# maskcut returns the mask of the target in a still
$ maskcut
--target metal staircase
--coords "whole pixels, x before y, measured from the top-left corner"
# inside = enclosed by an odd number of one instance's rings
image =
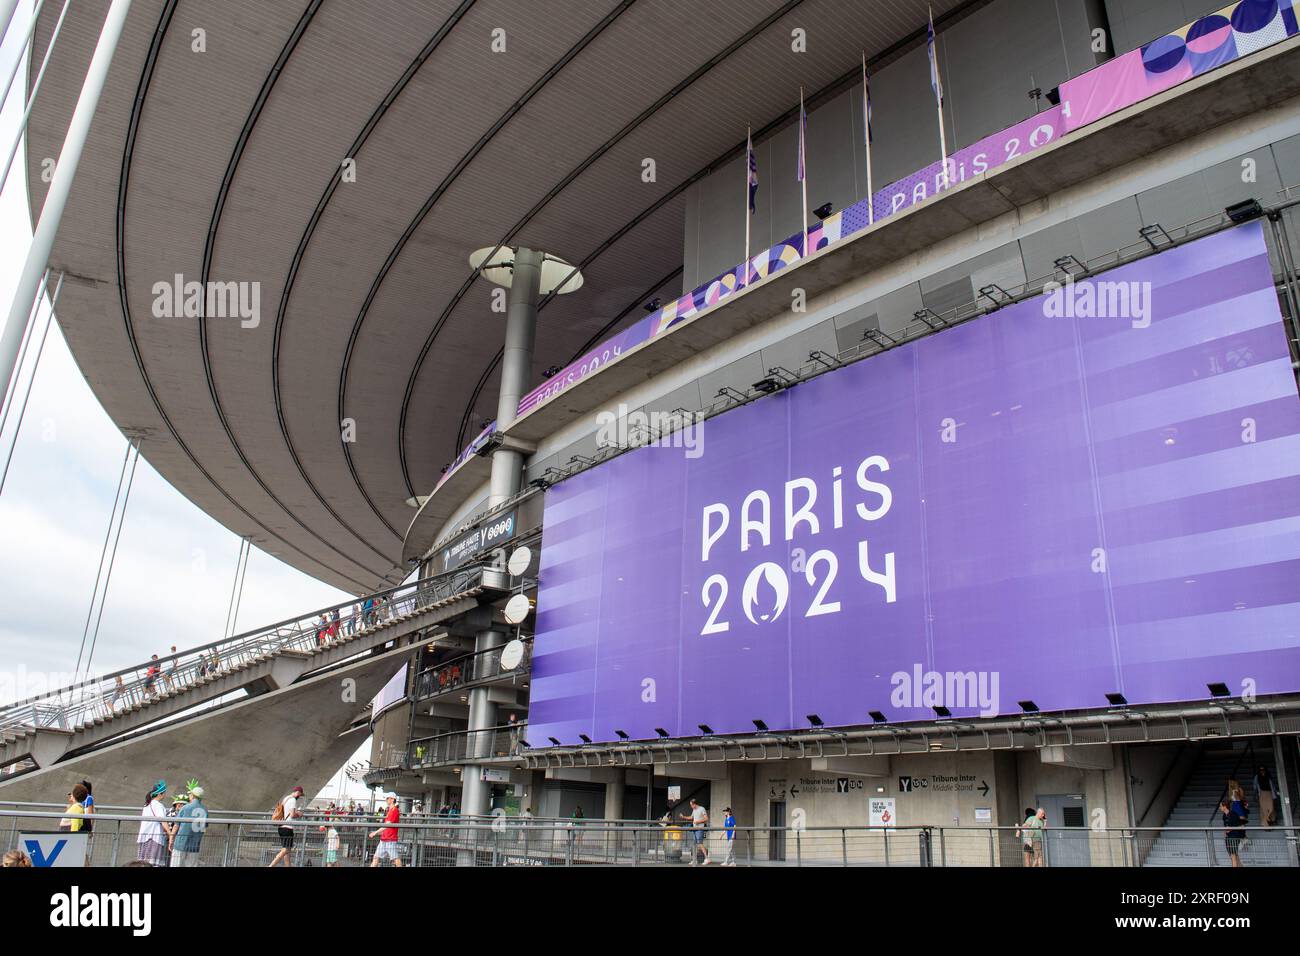
[[[274,690],[476,608],[482,594],[498,590],[484,581],[485,565],[477,564],[315,611],[305,615],[88,680],[0,708],[0,768],[25,762],[28,770],[50,766],[67,755],[85,753],[123,736],[207,703],[219,706],[222,698],[241,691],[237,700]]]

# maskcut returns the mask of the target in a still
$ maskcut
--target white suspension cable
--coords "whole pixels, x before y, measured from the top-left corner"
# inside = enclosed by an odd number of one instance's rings
[[[104,577],[104,587],[101,595],[99,609],[91,636],[86,662],[87,673],[91,671],[94,651],[111,580],[111,575],[114,567],[116,553],[125,519],[126,512],[135,472],[140,456],[140,443],[138,438],[133,445],[135,452],[127,478],[122,503],[122,509]]]
[[[241,537],[234,578],[232,582],[232,592],[228,605],[227,616],[223,629],[223,639],[231,636],[236,603],[236,594],[240,587],[241,570],[245,560],[245,555],[248,544],[248,538]]]
[[[54,321],[54,312],[64,279],[64,273],[61,272],[50,305],[45,325],[26,385],[25,393],[18,415],[3,469],[0,473],[0,494],[2,494],[21,430],[27,406],[31,396],[35,379],[39,369],[39,364],[50,329]],[[0,418],[0,434],[8,415],[8,407]],[[15,376],[15,391],[18,386],[19,376]],[[21,361],[18,372],[21,374]]]
[[[243,566],[239,571],[238,580],[238,586],[231,623],[230,637],[237,632],[237,623],[238,615],[242,601],[242,595],[248,564],[251,557],[251,539],[245,539],[245,544]]]
[[[120,500],[132,446],[128,443],[120,471],[114,500],[98,567],[86,620],[83,626],[83,634],[74,673],[79,674],[89,632],[90,624],[93,614],[105,563],[118,504]]]
[[[5,35],[6,35],[14,13],[17,7],[18,0],[0,0],[0,10],[4,10],[0,17],[0,42],[2,42]]]
[[[12,67],[2,95],[0,99],[0,109],[6,101],[14,80],[21,66],[28,47],[31,43],[43,4],[44,0],[37,0],[30,21],[25,39],[17,51],[14,63]]]
[[[31,331],[35,321],[35,313],[29,312],[27,319],[18,360],[14,370],[17,373],[25,363],[32,336]],[[0,433],[3,433],[17,388],[18,375],[15,374],[5,391],[3,398],[3,413],[0,417]],[[33,310],[38,310],[48,284],[49,270],[45,270],[33,304]]]
[[[20,119],[3,173],[0,177],[0,192],[2,192],[10,171],[19,146],[25,134],[26,127],[52,53],[70,5],[71,0],[64,0],[64,4],[44,54],[41,65],[31,88],[22,118]]]

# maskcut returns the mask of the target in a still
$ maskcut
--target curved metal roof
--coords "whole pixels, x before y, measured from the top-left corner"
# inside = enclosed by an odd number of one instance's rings
[[[354,592],[401,579],[402,537],[413,515],[406,499],[428,493],[446,464],[493,414],[503,322],[466,260],[472,250],[502,242],[527,244],[580,265],[586,284],[577,292],[547,301],[539,320],[534,379],[635,317],[645,299],[680,288],[684,189],[740,148],[746,123],[762,133],[789,121],[795,88],[835,91],[868,55],[914,40],[926,16],[921,0],[584,0],[386,0],[382,3],[134,0],[50,262],[67,273],[58,318],[75,358],[108,413],[170,482],[220,522],[306,573]],[[32,117],[27,155],[33,217],[45,197],[41,160],[57,154],[109,0],[79,0],[70,10]],[[183,281],[257,283],[261,319],[155,317],[156,283],[173,283]],[[47,44],[59,5],[47,5],[37,30],[35,63]],[[806,29],[814,56],[791,53],[793,28]],[[656,159],[657,182],[641,182],[642,158]],[[975,3],[937,0],[935,16]],[[347,158],[355,159],[355,182],[338,175]],[[343,441],[342,420],[355,421],[355,441]],[[505,52],[493,52],[494,30],[505,30]]]

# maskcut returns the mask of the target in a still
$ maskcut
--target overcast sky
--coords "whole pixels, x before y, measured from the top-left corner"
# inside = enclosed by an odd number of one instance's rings
[[[0,502],[0,627],[0,703],[18,699],[75,667],[127,442],[89,389],[55,324],[48,336]],[[134,479],[93,660],[96,672],[108,672],[140,662],[174,644],[182,649],[221,638],[229,604],[241,540],[175,491],[148,463],[147,445]],[[238,621],[241,632],[342,600],[347,596],[254,548],[249,562]],[[4,322],[32,236],[20,150],[0,201],[0,322]],[[21,74],[0,117],[0,164],[7,154],[23,110]],[[11,28],[0,52],[0,85],[7,77],[25,29]],[[17,416],[15,408],[0,439],[0,466],[8,452]],[[33,342],[19,386],[26,387],[36,346]],[[35,325],[39,334],[48,313],[43,307]],[[22,4],[13,21],[27,25]],[[364,788],[353,784],[352,793],[364,795]],[[368,757],[368,742],[357,753]]]

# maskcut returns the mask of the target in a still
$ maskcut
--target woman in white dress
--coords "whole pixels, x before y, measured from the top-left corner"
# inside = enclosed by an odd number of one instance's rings
[[[167,842],[163,821],[166,816],[166,809],[159,797],[166,793],[167,786],[165,781],[159,780],[146,797],[142,815],[142,822],[137,840],[138,846],[138,859],[154,866],[166,866],[167,862],[166,846]]]

